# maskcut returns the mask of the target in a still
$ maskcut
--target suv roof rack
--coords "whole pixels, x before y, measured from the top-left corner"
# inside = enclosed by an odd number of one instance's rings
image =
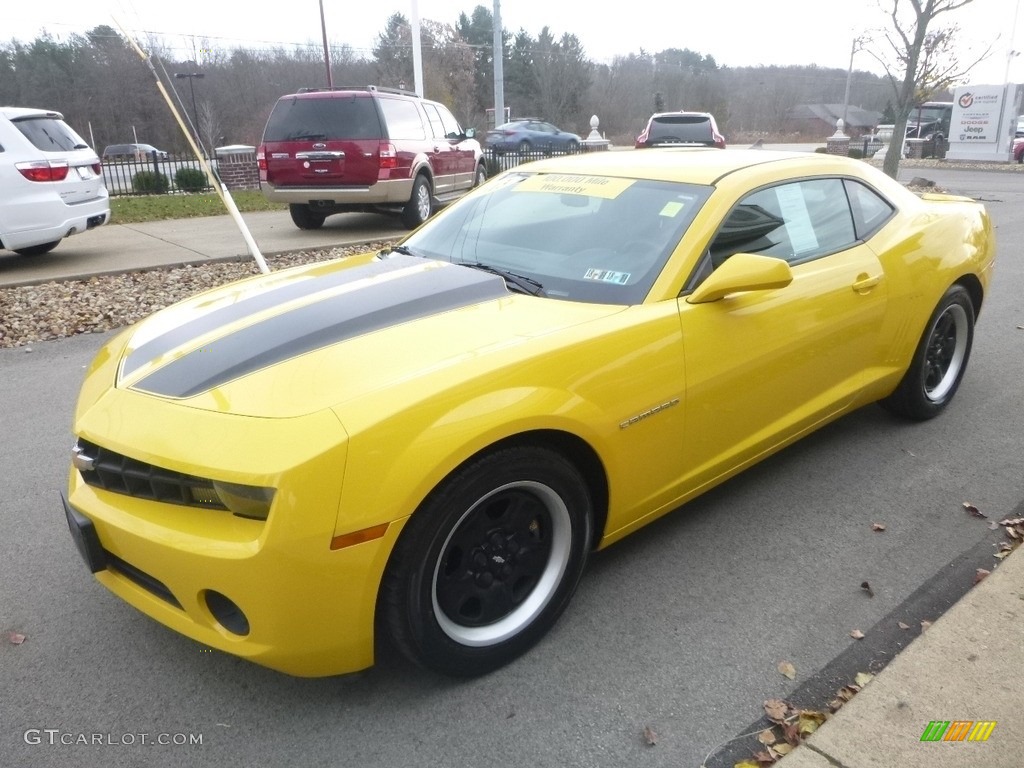
[[[383,92],[411,96],[417,96],[415,92],[402,89],[372,85],[364,85],[362,86],[342,86],[320,87],[302,87],[297,90],[297,93],[325,92],[336,91],[354,91]]]

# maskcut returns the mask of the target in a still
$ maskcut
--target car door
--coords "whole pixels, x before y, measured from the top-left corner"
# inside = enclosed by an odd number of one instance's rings
[[[431,130],[431,163],[434,174],[434,188],[435,194],[442,194],[450,192],[455,188],[457,169],[453,146],[446,136],[448,129],[442,118],[439,104],[424,102],[422,106],[426,112]]]
[[[453,188],[460,190],[472,187],[475,179],[477,142],[467,138],[463,129],[449,110],[441,104],[436,105],[445,132],[444,137],[448,144],[450,153],[450,159],[453,176]]]
[[[884,349],[882,331],[887,312],[887,284],[877,256],[857,237],[843,180],[814,179],[764,188],[740,200],[725,219],[685,293],[691,292],[702,278],[737,253],[753,253],[787,260],[793,279],[786,287],[737,293],[712,302],[693,304],[684,296],[678,302],[684,344],[687,381],[687,430],[683,451],[687,485],[698,486],[759,457],[772,448],[828,419],[850,404],[878,369]]]

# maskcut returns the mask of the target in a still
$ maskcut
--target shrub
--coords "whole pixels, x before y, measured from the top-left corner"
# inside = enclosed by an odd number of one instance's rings
[[[851,147],[848,151],[848,157],[855,159],[864,159],[864,151],[860,148]]]
[[[169,181],[167,176],[163,173],[151,171],[140,171],[135,174],[132,180],[133,188],[136,193],[161,194],[166,193],[169,188]]]
[[[200,170],[193,168],[180,168],[175,174],[175,184],[178,189],[185,192],[199,192],[204,190],[208,187],[206,174]]]

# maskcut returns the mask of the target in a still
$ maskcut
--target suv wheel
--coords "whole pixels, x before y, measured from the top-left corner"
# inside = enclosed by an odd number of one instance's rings
[[[487,181],[487,172],[484,164],[480,163],[477,167],[473,187],[475,188],[480,186]]]
[[[294,224],[300,229],[309,230],[319,229],[323,224],[326,217],[324,214],[314,213],[307,204],[290,204],[289,207],[290,214]]]
[[[14,252],[22,256],[35,256],[44,254],[53,250],[60,243],[60,239],[54,241],[38,245],[15,249]]]
[[[408,229],[414,229],[427,220],[431,214],[433,209],[432,191],[430,183],[424,175],[420,174],[416,178],[413,186],[411,198],[404,208],[402,214],[402,222]]]

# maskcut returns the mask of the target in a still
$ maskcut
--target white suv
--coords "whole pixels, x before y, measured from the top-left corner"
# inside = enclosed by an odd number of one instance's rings
[[[98,156],[64,120],[60,113],[40,109],[0,107],[0,247],[25,256],[41,255],[55,248],[63,238],[108,223],[110,216],[109,197],[101,175],[101,165]]]

